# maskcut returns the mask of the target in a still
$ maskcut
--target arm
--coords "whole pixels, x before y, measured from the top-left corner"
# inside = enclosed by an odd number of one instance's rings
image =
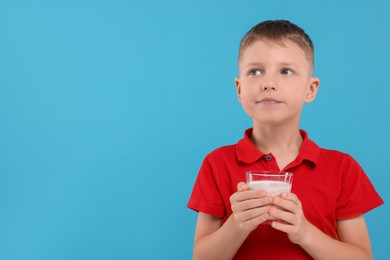
[[[328,236],[306,220],[303,213],[301,204],[295,194],[291,193],[286,193],[280,198],[273,198],[274,204],[287,210],[283,211],[273,207],[270,211],[271,216],[277,217],[289,223],[289,224],[275,222],[271,223],[274,228],[287,233],[291,242],[298,244],[315,259],[340,259],[344,260],[349,259],[372,259],[372,254],[368,231],[363,215],[354,218],[343,220],[337,220],[338,228],[337,230],[340,240],[336,240]]]
[[[232,259],[245,239],[249,235],[250,231],[243,232],[234,222],[231,215],[223,225],[221,225],[222,219],[202,212],[199,212],[196,228],[194,243],[194,248],[193,259]]]
[[[240,183],[238,187],[238,192],[234,193],[230,199],[233,213],[222,226],[222,219],[199,211],[195,234],[193,259],[232,259],[240,247],[252,230],[269,217],[268,211],[270,207],[271,198],[266,196],[265,191],[259,191],[249,190],[245,183]]]

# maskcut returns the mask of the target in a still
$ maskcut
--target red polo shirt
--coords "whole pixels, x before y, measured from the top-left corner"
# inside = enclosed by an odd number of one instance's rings
[[[302,203],[304,213],[307,220],[325,233],[334,238],[338,238],[336,230],[336,220],[352,218],[361,215],[384,203],[359,165],[350,155],[333,150],[322,149],[309,139],[306,132],[301,130],[303,141],[298,157],[283,169],[294,174],[292,188],[292,192],[296,194]],[[243,137],[236,145],[224,146],[213,151],[205,158],[201,167],[188,203],[188,208],[222,218],[224,223],[232,213],[229,197],[237,191],[237,184],[245,181],[245,172],[251,170],[280,170],[272,154],[264,154],[256,148],[249,138],[253,129],[248,129]],[[286,234],[274,229],[269,225],[262,224],[250,234],[237,253],[235,259],[294,259],[312,259],[300,246],[290,242]]]

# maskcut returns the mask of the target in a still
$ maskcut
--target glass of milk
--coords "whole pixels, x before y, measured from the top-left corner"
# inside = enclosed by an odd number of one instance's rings
[[[284,192],[291,192],[292,182],[293,178],[293,174],[288,172],[266,171],[247,171],[246,174],[246,180],[247,184],[250,189],[259,190],[265,190],[268,196],[277,196]],[[278,220],[270,216],[269,221],[263,223],[270,223],[272,220]]]

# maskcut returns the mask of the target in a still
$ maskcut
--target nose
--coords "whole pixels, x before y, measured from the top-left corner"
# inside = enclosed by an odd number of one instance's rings
[[[264,91],[277,91],[277,84],[274,82],[263,82],[261,85],[261,90]]]

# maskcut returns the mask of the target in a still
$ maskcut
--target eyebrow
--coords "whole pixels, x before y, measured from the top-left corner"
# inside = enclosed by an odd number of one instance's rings
[[[263,67],[264,65],[264,63],[260,62],[251,62],[247,64],[243,64],[245,68],[246,67]],[[280,62],[282,63],[278,63],[277,65],[283,67],[294,67],[298,66],[294,63],[284,62]]]

